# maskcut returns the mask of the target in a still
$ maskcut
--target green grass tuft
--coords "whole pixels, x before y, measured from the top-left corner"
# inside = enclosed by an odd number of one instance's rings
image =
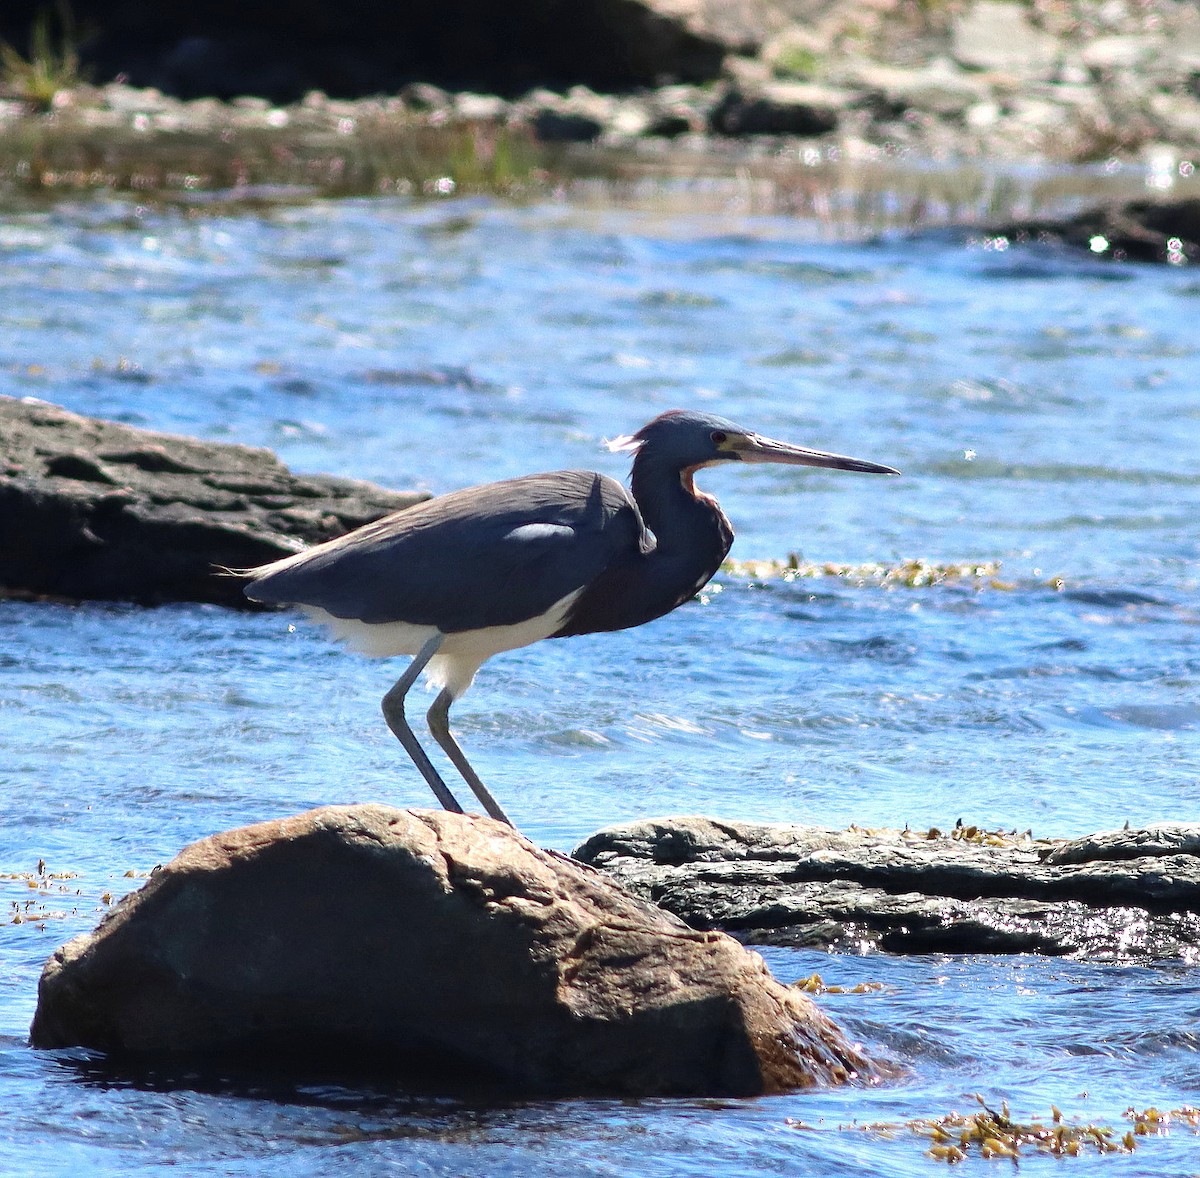
[[[0,42],[0,88],[9,95],[20,99],[43,111],[51,109],[55,97],[60,91],[76,87],[84,80],[76,41],[74,21],[66,4],[61,2],[56,8],[56,18],[47,10],[40,11],[32,24],[28,55],[23,55],[9,43]]]

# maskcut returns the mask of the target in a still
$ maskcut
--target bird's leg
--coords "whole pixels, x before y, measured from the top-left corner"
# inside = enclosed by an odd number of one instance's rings
[[[383,698],[382,710],[389,727],[424,777],[443,808],[452,812],[463,813],[462,809],[418,742],[407,722],[404,709],[405,696],[418,676],[440,647],[445,635],[437,634],[422,647],[401,677]]]
[[[489,816],[516,828],[479,778],[449,729],[449,710],[454,698],[448,689],[443,689],[435,699],[427,714],[427,720],[431,733],[482,804]]]

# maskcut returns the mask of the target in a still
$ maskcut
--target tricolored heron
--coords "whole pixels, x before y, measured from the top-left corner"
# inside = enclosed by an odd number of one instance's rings
[[[692,598],[717,571],[733,541],[733,529],[715,499],[696,490],[692,476],[701,468],[731,462],[792,464],[880,474],[899,473],[888,466],[769,440],[712,414],[675,410],[660,415],[632,435],[610,445],[633,451],[631,494],[614,480],[596,472],[572,470],[530,475],[455,491],[387,516],[339,538],[247,572],[246,595],[259,602],[298,605],[355,649],[375,657],[410,655],[413,661],[381,702],[385,719],[446,810],[463,811],[413,734],[404,713],[405,696],[422,670],[440,690],[427,714],[430,731],[490,816],[512,824],[471,766],[449,729],[449,707],[464,693],[487,657],[544,639],[629,628],[659,618]]]

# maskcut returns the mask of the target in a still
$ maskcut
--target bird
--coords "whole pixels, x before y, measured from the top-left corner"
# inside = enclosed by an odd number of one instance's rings
[[[465,812],[419,742],[405,715],[405,697],[422,671],[438,692],[426,715],[429,731],[490,818],[514,825],[478,776],[449,728],[449,712],[489,657],[546,639],[621,630],[651,622],[691,600],[718,570],[732,545],[734,530],[715,499],[695,488],[694,476],[700,469],[738,463],[779,463],[888,475],[900,473],[889,466],[772,440],[710,413],[680,409],[663,412],[634,433],[612,440],[609,449],[632,453],[630,488],[594,470],[565,470],[527,475],[457,490],[398,511],[331,540],[242,573],[246,597],[263,604],[297,606],[351,648],[372,657],[411,656],[409,665],[381,702],[386,722],[446,811]]]

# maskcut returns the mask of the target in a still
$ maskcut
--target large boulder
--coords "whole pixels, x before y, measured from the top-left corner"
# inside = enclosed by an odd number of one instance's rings
[[[363,481],[319,475],[296,476],[268,450],[152,432],[114,422],[84,417],[39,400],[0,397],[0,595],[51,596],[72,599],[119,599],[150,603],[174,600],[210,601],[247,609],[240,580],[216,575],[218,567],[247,567],[277,559],[429,497],[425,492],[394,492]]]
[[[866,1059],[805,996],[773,980],[760,957],[720,933],[696,932],[590,869],[534,846],[506,825],[444,812],[408,812],[380,805],[331,807],[206,838],[188,848],[115,908],[94,933],[76,938],[54,954],[44,969],[31,1039],[35,1047],[86,1046],[122,1056],[214,1059],[385,1071],[422,1088],[480,1088],[552,1094],[754,1094],[843,1081],[870,1070]]]
[[[123,73],[136,85],[150,85],[183,97],[257,95],[292,102],[313,88],[344,98],[394,91],[415,79],[516,94],[532,85],[583,83],[604,88],[654,85],[668,78],[704,83],[718,76],[727,52],[746,52],[795,18],[796,0],[466,0],[411,0],[386,5],[373,0],[320,0],[285,6],[263,0],[195,0],[184,7],[150,0],[74,0],[70,7],[77,28],[87,31],[81,49],[84,65],[103,81]],[[0,37],[25,49],[33,16],[46,6],[30,0],[0,6]]]
[[[843,831],[789,824],[772,825],[684,817],[642,821],[597,832],[574,854],[609,873],[630,890],[677,914],[694,928],[726,930],[751,943],[863,950],[871,946],[894,952],[1036,953],[1106,958],[1195,959],[1200,950],[1200,825],[1163,823],[1140,830],[1112,831],[1075,840],[1041,839],[961,825],[947,832],[853,828]]]

